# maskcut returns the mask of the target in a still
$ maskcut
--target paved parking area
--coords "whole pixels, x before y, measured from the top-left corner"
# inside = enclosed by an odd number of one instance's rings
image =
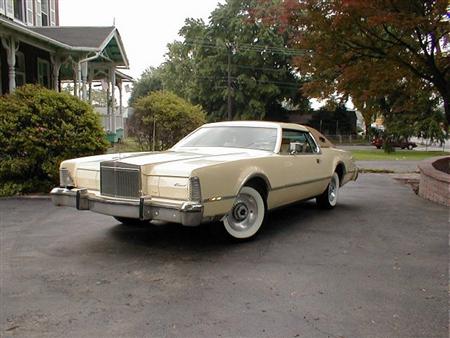
[[[320,211],[310,201],[270,213],[266,226],[255,241],[233,245],[223,239],[218,224],[196,228],[183,228],[174,224],[146,227],[124,227],[109,217],[52,206],[49,200],[0,200],[0,243],[1,263],[0,336],[97,337],[355,337],[448,337],[448,209],[419,198],[406,186],[399,184],[388,175],[366,174],[342,189],[338,208],[331,211]]]

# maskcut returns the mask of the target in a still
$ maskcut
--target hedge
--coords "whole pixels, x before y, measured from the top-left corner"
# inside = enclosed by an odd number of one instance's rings
[[[92,155],[105,152],[108,145],[105,134],[100,124],[99,118],[90,105],[67,93],[59,93],[36,85],[27,85],[17,89],[14,93],[0,97],[0,196],[4,196],[36,192],[48,192],[51,187],[59,183],[59,165],[62,160],[70,158]]]

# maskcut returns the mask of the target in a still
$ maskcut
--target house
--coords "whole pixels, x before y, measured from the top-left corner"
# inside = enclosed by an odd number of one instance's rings
[[[17,87],[27,83],[40,84],[48,88],[60,91],[64,83],[71,82],[74,88],[73,94],[86,101],[90,101],[93,82],[102,82],[106,88],[108,98],[107,102],[113,102],[112,98],[119,96],[119,108],[116,112],[116,105],[110,104],[106,107],[107,117],[104,127],[112,136],[112,140],[116,139],[118,120],[123,126],[122,103],[122,93],[123,83],[133,79],[120,71],[129,68],[129,63],[121,37],[116,27],[71,27],[59,26],[59,0],[0,0],[0,94],[12,92]]]

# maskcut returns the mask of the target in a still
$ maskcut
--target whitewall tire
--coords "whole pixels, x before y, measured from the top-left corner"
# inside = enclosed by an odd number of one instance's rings
[[[338,174],[334,172],[328,185],[326,189],[321,195],[316,198],[317,204],[322,208],[327,209],[331,209],[335,207],[338,201],[340,182]]]
[[[266,212],[264,200],[261,195],[256,189],[249,186],[244,186],[241,190],[236,198],[232,208],[228,214],[223,219],[224,228],[231,237],[239,240],[248,239],[254,236],[262,226]]]

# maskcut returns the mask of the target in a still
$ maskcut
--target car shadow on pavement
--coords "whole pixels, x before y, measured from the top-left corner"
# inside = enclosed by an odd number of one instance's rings
[[[305,228],[314,227],[316,223],[327,226],[333,224],[326,219],[331,220],[339,210],[348,209],[346,205],[341,204],[334,210],[320,210],[312,200],[277,209],[268,213],[263,227],[255,238],[242,242],[235,242],[227,236],[221,222],[214,222],[203,224],[197,227],[186,227],[173,223],[160,223],[134,226],[118,224],[108,230],[108,234],[116,241],[132,246],[161,249],[166,251],[183,249],[188,251],[213,250],[243,245],[253,246],[263,242],[289,237],[302,232]]]

